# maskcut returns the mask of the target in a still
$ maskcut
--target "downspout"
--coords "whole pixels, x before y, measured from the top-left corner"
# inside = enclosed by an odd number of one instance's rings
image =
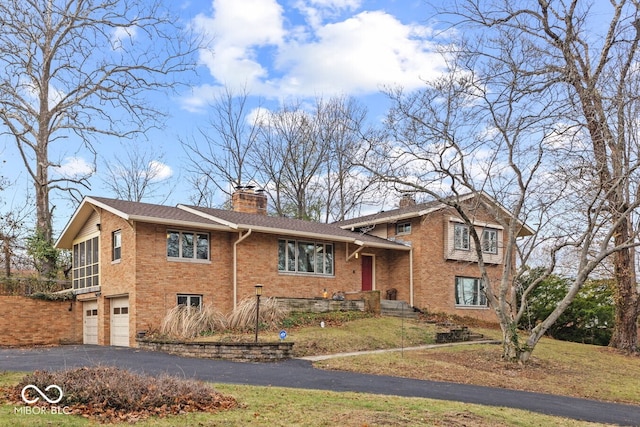
[[[237,305],[237,245],[251,235],[253,229],[248,229],[244,234],[240,230],[238,240],[234,242],[233,253],[233,308],[235,309]]]
[[[413,248],[411,248],[410,251],[410,260],[409,258],[410,268],[409,276],[410,284],[410,300],[409,305],[414,308],[414,289],[413,268]]]

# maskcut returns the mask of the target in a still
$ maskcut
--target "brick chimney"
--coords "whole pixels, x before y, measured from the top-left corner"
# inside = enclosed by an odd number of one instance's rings
[[[400,209],[409,207],[417,205],[416,204],[416,202],[412,194],[408,193],[404,193],[401,198],[399,202],[399,207]]]
[[[236,191],[232,195],[232,209],[237,212],[267,215],[267,196],[262,189],[254,190],[254,186],[246,186],[242,187],[236,187]]]

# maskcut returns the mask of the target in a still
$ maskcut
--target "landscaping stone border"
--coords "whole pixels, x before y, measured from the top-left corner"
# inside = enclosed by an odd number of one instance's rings
[[[160,341],[142,338],[137,339],[138,348],[154,351],[159,351],[188,357],[218,359],[234,361],[259,362],[274,362],[292,358],[292,350],[294,343],[290,342],[242,343],[208,342],[194,342]]]

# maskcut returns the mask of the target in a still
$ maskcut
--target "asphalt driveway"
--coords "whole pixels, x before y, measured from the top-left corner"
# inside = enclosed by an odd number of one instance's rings
[[[478,386],[352,373],[320,370],[312,367],[311,362],[297,359],[274,363],[248,363],[189,358],[162,353],[128,348],[82,345],[27,349],[0,349],[0,371],[58,370],[83,366],[110,365],[150,374],[165,373],[217,383],[224,383],[338,391],[347,391],[399,396],[428,398],[486,405],[516,408],[586,421],[631,426],[640,426],[640,406],[609,403],[591,400]]]

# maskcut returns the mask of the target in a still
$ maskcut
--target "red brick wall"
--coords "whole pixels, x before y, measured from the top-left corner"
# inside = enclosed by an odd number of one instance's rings
[[[360,259],[352,258],[346,262],[346,245],[342,243],[334,243],[334,276],[328,276],[280,273],[278,269],[278,239],[287,237],[258,233],[254,233],[238,245],[238,300],[255,295],[255,284],[264,284],[263,295],[267,296],[299,298],[306,298],[321,297],[325,288],[330,296],[336,291],[349,292],[357,292],[361,290],[361,266]],[[357,247],[350,245],[350,251],[354,251]]]
[[[411,234],[397,235],[398,239],[411,242],[413,247],[414,287],[414,306],[430,312],[444,312],[464,316],[468,316],[489,321],[497,321],[494,311],[487,308],[460,308],[455,306],[455,276],[480,277],[479,269],[476,263],[450,260],[445,259],[444,250],[447,223],[452,213],[442,210],[430,214],[422,218],[414,218],[411,222]],[[394,283],[405,283],[408,279],[409,269],[405,261],[401,259],[395,261],[396,265],[393,273]],[[408,288],[395,286],[398,290],[398,299],[409,301]],[[489,266],[489,274],[495,279],[500,277],[500,266]],[[388,224],[388,230],[389,236],[396,236],[395,224]],[[489,221],[492,217],[478,213],[476,221]]]
[[[82,343],[82,305],[75,301],[47,301],[18,296],[0,296],[0,311],[3,315],[0,324],[0,346],[22,346],[64,344],[75,344]]]
[[[101,296],[97,299],[103,314],[99,320],[99,343],[109,345],[109,297],[129,295],[130,343],[134,346],[136,332],[158,328],[167,311],[177,305],[176,294],[202,294],[204,305],[212,305],[225,314],[233,309],[233,245],[240,237],[239,233],[210,232],[210,262],[202,263],[166,260],[166,229],[182,229],[163,225],[139,223],[133,225],[106,211],[101,213]],[[361,259],[353,257],[347,261],[347,246],[343,243],[334,243],[334,276],[278,273],[278,239],[287,237],[254,232],[237,245],[237,301],[255,296],[255,284],[263,284],[263,296],[303,298],[321,297],[325,288],[330,295],[337,291],[358,293],[361,289]],[[471,316],[487,320],[495,320],[494,312],[486,308],[455,308],[454,277],[458,276],[479,277],[479,272],[476,263],[447,260],[444,255],[444,240],[447,221],[452,212],[439,211],[422,218],[413,218],[411,233],[395,237],[413,243],[414,289],[414,306],[434,312],[445,312]],[[397,288],[397,299],[410,301],[409,252],[366,248],[361,253],[375,256],[375,287],[384,298],[388,289]],[[122,233],[122,259],[118,262],[111,262],[111,233],[119,229]],[[395,236],[395,224],[388,224],[388,236]],[[489,268],[496,277],[501,273],[498,265]],[[348,252],[352,253],[357,247],[349,245]],[[490,215],[479,215],[475,219],[479,220]],[[183,229],[197,232],[207,230]]]

